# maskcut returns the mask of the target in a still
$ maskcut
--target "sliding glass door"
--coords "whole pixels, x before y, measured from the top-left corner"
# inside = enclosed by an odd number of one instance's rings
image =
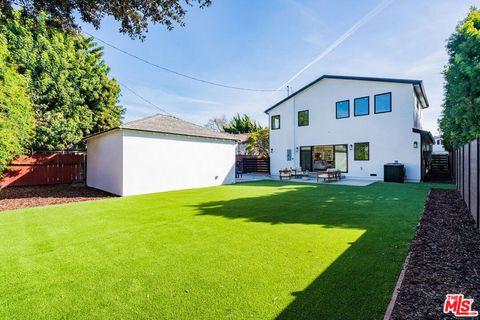
[[[312,171],[312,147],[301,147],[300,150],[300,165],[303,171]]]
[[[335,169],[339,169],[343,172],[348,172],[348,153],[347,146],[346,144],[344,145],[336,145],[334,146],[335,154],[334,159],[335,157]]]
[[[348,172],[348,148],[347,144],[341,144],[339,145],[320,145],[309,147],[301,147],[300,152],[300,163],[303,170],[324,171],[331,168],[335,168],[340,170],[343,172]]]

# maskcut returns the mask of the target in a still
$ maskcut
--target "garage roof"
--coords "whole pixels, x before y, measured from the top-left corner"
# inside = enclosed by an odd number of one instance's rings
[[[220,139],[237,141],[239,137],[225,133],[217,132],[205,127],[188,122],[173,116],[161,114],[155,114],[155,115],[137,120],[126,123],[112,129],[94,134],[86,137],[85,140],[103,133],[114,130],[121,129],[150,132],[154,132],[180,135],[200,137]]]

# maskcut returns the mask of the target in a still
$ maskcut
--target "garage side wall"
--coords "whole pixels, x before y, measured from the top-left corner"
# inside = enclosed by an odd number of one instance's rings
[[[123,195],[132,195],[211,186],[235,183],[235,142],[231,141],[147,132],[123,130],[123,153],[124,159],[123,182],[124,186]]]
[[[87,185],[91,187],[99,189],[118,195],[122,195],[122,168],[123,164],[122,157],[122,135],[121,131],[117,130],[102,134],[87,140]]]

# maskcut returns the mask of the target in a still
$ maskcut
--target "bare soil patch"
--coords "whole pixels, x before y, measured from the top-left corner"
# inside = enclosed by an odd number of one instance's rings
[[[410,258],[405,271],[405,276],[398,295],[391,319],[455,319],[452,314],[443,314],[443,306],[446,294],[464,293],[465,298],[474,298],[473,310],[480,310],[480,233],[476,228],[474,221],[460,197],[454,190],[432,189],[426,204],[424,213],[411,246]]]
[[[15,209],[49,205],[98,199],[113,197],[113,195],[103,191],[81,185],[45,185],[41,186],[17,187],[8,187],[0,190],[0,211]]]

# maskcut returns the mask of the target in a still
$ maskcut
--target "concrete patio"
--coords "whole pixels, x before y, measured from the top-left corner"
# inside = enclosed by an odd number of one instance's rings
[[[377,181],[374,180],[345,178],[337,181],[326,182],[321,179],[317,182],[316,176],[310,175],[308,177],[300,178],[283,179],[282,181],[300,182],[304,183],[325,184],[343,185],[356,186],[367,186]],[[244,173],[240,178],[236,178],[236,183],[252,181],[269,180],[280,180],[278,175],[273,175],[258,173]]]

